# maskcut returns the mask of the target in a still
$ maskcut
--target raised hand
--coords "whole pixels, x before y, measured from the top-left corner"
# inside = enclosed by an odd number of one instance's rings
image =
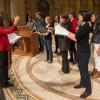
[[[17,15],[14,19],[14,24],[17,25],[20,19],[20,16]]]

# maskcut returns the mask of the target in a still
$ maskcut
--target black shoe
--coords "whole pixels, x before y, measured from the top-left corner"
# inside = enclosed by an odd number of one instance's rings
[[[2,88],[6,88],[14,86],[15,85],[8,83],[3,84],[1,86]]]
[[[7,83],[7,87],[13,87],[14,85],[9,83],[8,85]]]
[[[87,88],[86,87],[79,84],[79,85],[74,86],[75,89],[83,88]]]
[[[78,62],[76,60],[73,60],[73,65],[74,65]]]
[[[73,59],[71,58],[70,57],[69,62],[73,63]]]
[[[39,52],[42,53],[45,51],[43,50],[41,51]]]
[[[9,81],[11,78],[8,78]]]
[[[52,63],[54,61],[50,61],[47,63]]]
[[[71,71],[67,71],[66,74],[69,74],[70,72]]]

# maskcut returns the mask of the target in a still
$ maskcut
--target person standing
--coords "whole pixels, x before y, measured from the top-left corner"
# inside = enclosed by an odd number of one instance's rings
[[[44,36],[44,40],[46,51],[46,58],[45,62],[53,63],[51,62],[53,62],[53,58],[52,45],[52,34],[51,36],[52,31],[49,30],[51,28],[53,28],[51,24],[52,24],[52,20],[50,16],[47,16],[45,19],[46,26],[47,32],[48,33],[44,33],[36,32],[39,34]],[[48,30],[50,31],[49,33]]]
[[[5,18],[1,17],[0,18],[0,86],[3,88],[5,88],[13,86],[13,84],[11,84],[7,81],[9,80],[8,75],[8,51],[10,50],[10,46],[7,34],[11,34],[12,33],[16,30],[17,26],[16,26],[18,22],[20,19],[20,18],[21,17],[17,16],[16,15],[14,23],[10,29],[5,29],[3,28],[5,24]]]
[[[88,9],[80,9],[79,12],[78,16],[79,22],[82,22],[82,24],[80,25],[78,30],[76,34],[73,34],[73,33],[69,31],[69,35],[67,36],[68,38],[74,40],[72,41],[77,41],[77,56],[78,66],[80,73],[81,77],[80,84],[73,87],[76,89],[82,88],[86,88],[84,94],[83,92],[80,96],[80,98],[85,98],[89,96],[89,94],[90,96],[92,92],[91,87],[91,82],[88,70],[88,65],[91,54],[89,42],[90,26],[88,22],[89,20],[90,22],[90,13]]]
[[[92,24],[91,29],[93,34],[92,41],[94,49],[94,57],[95,65],[93,73],[93,78],[97,78],[100,77],[100,17],[97,13],[93,13],[91,17],[91,20]]]
[[[45,24],[43,17],[42,19],[42,13],[41,12],[37,12],[36,15],[37,20],[38,18],[37,24],[37,28],[39,28],[46,25]],[[43,35],[40,35],[39,33],[39,38],[40,50],[42,52],[44,52],[44,42]]]
[[[70,57],[69,61],[73,63],[74,64],[76,64],[77,60],[77,54],[75,46],[75,41],[71,40],[70,41],[70,51],[69,49],[70,53]],[[70,12],[69,14],[69,18],[73,25],[70,26],[70,32],[72,32],[72,33],[76,34],[77,20],[75,18],[75,12]]]
[[[32,16],[28,16],[28,19],[27,26],[29,26],[32,33],[34,30],[35,29],[36,29],[37,24],[35,20],[33,20]]]
[[[55,35],[54,38],[55,36],[55,52],[53,53],[58,53],[58,47],[59,49],[58,44],[58,40],[59,36]],[[60,22],[59,21],[60,17],[58,16],[56,16],[55,18],[54,29]]]
[[[68,38],[63,36],[59,36],[59,39],[58,44],[61,52],[62,60],[62,67],[60,71],[58,71],[60,75],[61,74],[62,75],[70,73],[69,72],[69,66],[68,55],[68,51],[70,47],[70,42]],[[68,19],[68,16],[66,14],[62,14],[61,16],[60,14],[60,25],[68,30],[69,30],[70,26]]]

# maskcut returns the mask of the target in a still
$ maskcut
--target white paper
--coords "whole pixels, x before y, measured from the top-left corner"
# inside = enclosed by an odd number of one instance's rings
[[[10,44],[14,44],[15,42],[21,38],[21,36],[18,36],[14,33],[10,34],[8,34],[8,37]]]
[[[55,35],[65,35],[63,36],[68,35],[69,35],[69,31],[66,30],[66,29],[62,27],[58,24],[59,25],[55,26]]]

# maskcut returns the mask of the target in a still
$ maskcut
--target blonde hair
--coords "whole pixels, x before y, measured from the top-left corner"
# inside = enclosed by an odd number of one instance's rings
[[[48,16],[45,18],[49,21],[47,22],[51,24],[52,22],[52,18],[49,16]]]

